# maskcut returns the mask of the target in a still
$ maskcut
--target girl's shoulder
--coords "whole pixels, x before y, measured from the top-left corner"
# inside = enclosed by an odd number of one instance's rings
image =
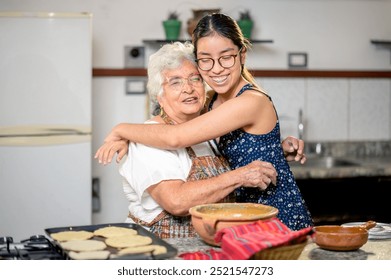
[[[265,99],[265,98],[270,101],[272,100],[271,98],[265,90],[258,86],[255,86],[251,84],[246,84],[246,85],[242,87],[237,96],[243,95],[249,97],[253,96],[251,97],[258,99]],[[245,94],[243,93],[247,93]]]
[[[252,85],[254,84],[247,83],[239,90],[238,95],[244,93],[242,92],[247,92],[251,91],[261,93],[267,96],[268,96],[267,92],[264,89],[257,85]]]

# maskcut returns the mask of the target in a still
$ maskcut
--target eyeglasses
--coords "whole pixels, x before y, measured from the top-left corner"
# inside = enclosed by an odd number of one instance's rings
[[[203,80],[200,74],[193,74],[186,78],[182,78],[178,77],[168,78],[168,80],[169,81],[165,82],[172,90],[177,91],[181,91],[186,81],[187,81],[189,85],[198,87],[199,86],[203,85]]]
[[[236,59],[236,57],[241,53],[242,47],[238,52],[237,54],[233,55],[227,55],[219,57],[217,60],[220,66],[226,69],[233,67],[235,63]],[[201,58],[195,60],[199,68],[204,71],[208,71],[212,69],[214,67],[215,63],[215,59],[211,58]]]

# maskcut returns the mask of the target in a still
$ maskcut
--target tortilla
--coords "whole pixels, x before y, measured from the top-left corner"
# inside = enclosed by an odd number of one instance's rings
[[[68,254],[71,259],[78,260],[101,260],[108,259],[110,252],[106,250],[101,250],[103,251],[90,251],[78,252],[72,251],[68,253]]]
[[[167,253],[167,251],[166,247],[159,245],[148,245],[144,246],[132,247],[125,248],[119,251],[118,254],[120,256],[128,254],[133,254],[148,253],[152,252],[153,255],[155,255]]]
[[[68,241],[61,243],[62,248],[66,250],[79,252],[92,251],[97,251],[105,249],[107,247],[105,243],[103,241],[95,240],[70,240],[72,241]]]
[[[93,233],[95,236],[110,237],[125,235],[133,235],[137,234],[137,231],[136,230],[124,227],[111,226],[107,226],[96,230]]]
[[[113,247],[118,248],[122,248],[133,247],[149,245],[153,242],[151,238],[147,236],[135,235],[123,235],[121,236],[116,236],[108,238],[105,241],[107,245]]]
[[[54,240],[58,241],[62,242],[61,241],[80,240],[85,240],[89,239],[93,237],[93,233],[88,231],[82,231],[63,231],[61,232],[53,233],[50,235]]]

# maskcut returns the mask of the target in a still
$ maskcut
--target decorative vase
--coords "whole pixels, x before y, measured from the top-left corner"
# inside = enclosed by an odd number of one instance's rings
[[[177,20],[170,20],[172,19],[163,21],[163,26],[165,31],[166,39],[167,40],[178,40],[180,32],[181,26],[181,21]]]
[[[200,19],[206,15],[214,13],[219,13],[221,9],[194,9],[192,10],[193,14],[193,18],[190,18],[187,22],[187,31],[190,36],[191,38],[193,33],[193,32]]]
[[[241,20],[237,21],[238,24],[243,34],[243,36],[247,38],[247,39],[251,39],[251,35],[253,27],[253,22],[252,20],[244,19],[245,20]]]

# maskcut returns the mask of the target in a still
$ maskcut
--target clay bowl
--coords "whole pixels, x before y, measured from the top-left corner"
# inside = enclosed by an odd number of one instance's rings
[[[376,222],[372,221],[369,221],[364,224],[359,226],[349,227],[340,226],[336,225],[328,225],[318,226],[314,227],[315,233],[313,237],[314,241],[320,248],[328,250],[339,251],[349,251],[356,250],[363,246],[367,242],[368,238],[368,230],[373,227],[376,226]]]
[[[271,206],[253,203],[217,203],[215,204],[205,204],[192,207],[189,211],[191,215],[192,223],[196,231],[205,242],[214,246],[220,246],[214,240],[215,233],[224,228],[238,225],[251,223],[256,221],[275,217],[278,213],[278,209]]]

